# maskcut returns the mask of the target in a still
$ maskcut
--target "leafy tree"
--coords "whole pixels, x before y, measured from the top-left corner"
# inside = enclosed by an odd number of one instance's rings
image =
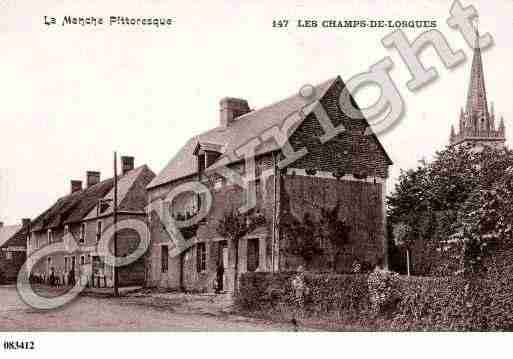
[[[460,258],[464,268],[474,270],[479,267],[478,263],[483,256],[491,253],[491,248],[495,250],[509,245],[512,236],[513,220],[513,155],[509,149],[497,149],[486,147],[481,151],[477,151],[470,146],[447,147],[436,153],[432,162],[423,164],[414,169],[402,171],[393,193],[387,198],[388,212],[388,220],[393,224],[401,223],[410,227],[406,243],[411,248],[415,247],[427,251],[430,255],[437,256],[432,249],[443,247],[459,242],[462,247]],[[429,265],[425,270],[430,272]]]
[[[228,239],[229,243],[233,243],[235,247],[235,262],[234,285],[235,291],[237,286],[239,241],[244,236],[252,231],[257,227],[265,224],[265,217],[257,210],[253,209],[245,213],[240,213],[236,210],[226,212],[222,218],[218,221],[217,228],[217,232],[223,237]]]
[[[321,233],[320,235],[330,243],[332,250],[332,258],[331,260],[333,272],[337,272],[337,264],[342,253],[349,241],[350,226],[347,225],[344,221],[339,218],[339,214],[340,204],[338,203],[330,210],[322,209],[322,218],[320,222],[320,229]]]

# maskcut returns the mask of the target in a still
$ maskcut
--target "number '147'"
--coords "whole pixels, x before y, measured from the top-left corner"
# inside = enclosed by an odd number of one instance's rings
[[[281,19],[277,20],[273,20],[272,25],[273,23],[273,27],[282,28],[287,27],[289,22],[289,20],[285,19]]]

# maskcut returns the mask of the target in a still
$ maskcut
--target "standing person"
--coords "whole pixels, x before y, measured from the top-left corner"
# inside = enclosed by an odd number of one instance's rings
[[[72,267],[69,273],[69,277],[68,281],[69,285],[73,287],[74,285],[75,287],[75,272],[73,267]]]
[[[50,271],[50,275],[49,280],[51,286],[55,286],[55,271],[54,267],[51,267]]]

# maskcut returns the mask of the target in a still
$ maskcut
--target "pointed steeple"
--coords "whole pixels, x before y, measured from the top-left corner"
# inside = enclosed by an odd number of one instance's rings
[[[457,146],[461,144],[472,144],[472,148],[482,148],[485,146],[491,146],[497,148],[503,148],[505,141],[505,127],[503,118],[501,117],[499,126],[496,130],[495,111],[493,102],[490,103],[490,113],[488,110],[488,105],[485,84],[483,66],[479,41],[479,33],[476,28],[473,58],[471,68],[471,72],[467,97],[466,107],[460,110],[459,123],[459,130],[456,134],[454,127],[451,125],[450,142],[450,146]]]
[[[488,120],[488,110],[484,76],[481,52],[479,45],[479,33],[476,28],[474,50],[471,71],[471,75],[467,97],[466,112],[475,128],[479,128],[481,120]]]

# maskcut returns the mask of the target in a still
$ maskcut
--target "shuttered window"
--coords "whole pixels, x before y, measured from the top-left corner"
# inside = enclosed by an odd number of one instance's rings
[[[197,246],[197,262],[196,260],[197,266],[197,272],[200,273],[206,271],[206,247],[205,243],[198,243]]]
[[[168,246],[161,246],[161,269],[162,273],[167,273],[168,271],[169,261]]]
[[[250,272],[255,272],[259,265],[259,240],[257,239],[248,239],[247,250],[247,270]]]

